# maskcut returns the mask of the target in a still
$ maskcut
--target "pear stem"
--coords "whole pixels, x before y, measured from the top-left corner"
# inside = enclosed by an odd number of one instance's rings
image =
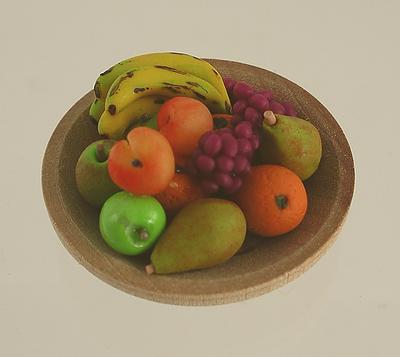
[[[277,123],[277,119],[275,115],[272,111],[265,111],[263,115],[264,118],[264,122],[271,126],[275,125]]]
[[[146,264],[145,269],[146,273],[150,275],[154,273],[155,273],[155,269],[153,265],[151,264],[147,265]]]
[[[105,149],[105,145],[102,143],[100,143],[96,145],[96,157],[98,162],[103,162],[107,161],[108,157],[107,153]]]

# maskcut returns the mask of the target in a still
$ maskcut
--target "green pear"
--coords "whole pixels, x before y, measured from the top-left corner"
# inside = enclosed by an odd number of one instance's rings
[[[310,177],[317,169],[321,160],[322,150],[322,145],[320,135],[318,131],[309,121],[295,117],[280,115],[275,115],[271,121],[270,118],[265,117],[261,132],[261,140],[260,147],[257,153],[259,164],[275,164],[284,166],[297,174],[303,181]]]
[[[79,158],[76,166],[75,173],[76,182],[78,190],[85,201],[94,206],[101,207],[108,198],[117,192],[122,190],[114,184],[111,179],[108,172],[108,156],[111,149],[115,142],[114,140],[98,140],[84,149]]]
[[[146,266],[146,271],[150,273],[167,274],[211,267],[224,262],[233,256],[243,244],[246,233],[246,222],[243,212],[234,202],[215,198],[205,198],[193,202],[183,208],[173,220],[159,239],[151,255],[151,265]]]

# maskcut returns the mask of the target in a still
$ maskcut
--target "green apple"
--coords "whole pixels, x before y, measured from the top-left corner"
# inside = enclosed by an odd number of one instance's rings
[[[115,193],[122,190],[113,183],[109,175],[107,166],[108,164],[108,156],[111,149],[115,142],[114,140],[99,140],[89,145],[81,154],[76,165],[75,174],[76,182],[78,190],[85,201],[94,206],[101,207],[106,200]]]
[[[129,255],[137,255],[142,253],[149,249],[153,246],[164,229],[166,224],[166,215],[164,210],[160,203],[153,197],[149,196],[136,196],[125,191],[121,191],[110,197],[104,204],[101,210],[99,224],[102,237],[109,246],[116,251],[122,254]]]

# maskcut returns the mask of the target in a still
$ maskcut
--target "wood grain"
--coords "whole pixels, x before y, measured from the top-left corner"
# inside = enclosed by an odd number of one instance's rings
[[[340,127],[325,107],[310,94],[294,83],[270,71],[237,62],[208,59],[223,75],[249,82],[258,89],[271,88],[279,100],[293,103],[300,117],[307,118],[320,130],[323,146],[323,154],[319,170],[305,183],[309,199],[309,207],[305,219],[295,231],[280,237],[268,238],[249,236],[239,253],[226,263],[211,269],[165,276],[147,275],[143,267],[149,262],[149,255],[131,258],[122,256],[114,252],[103,242],[98,229],[98,212],[83,201],[77,191],[74,179],[74,169],[79,155],[87,145],[98,139],[96,127],[88,118],[88,108],[94,97],[91,91],[75,104],[64,116],[50,138],[43,161],[42,174],[42,186],[45,201],[51,221],[62,243],[78,262],[95,275],[112,286],[139,297],[164,303],[182,305],[216,305],[240,301],[266,293],[287,283],[300,275],[315,263],[333,243],[343,223],[351,203],[354,187],[354,167],[350,147]]]

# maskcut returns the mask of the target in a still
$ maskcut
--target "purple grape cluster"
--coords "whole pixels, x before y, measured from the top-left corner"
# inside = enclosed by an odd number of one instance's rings
[[[206,133],[200,138],[198,146],[193,155],[190,165],[190,171],[199,177],[204,191],[209,194],[221,193],[226,194],[231,194],[237,191],[242,185],[242,179],[250,170],[253,155],[260,145],[260,138],[258,132],[262,122],[264,112],[270,110],[277,114],[296,116],[297,112],[290,103],[281,103],[273,99],[273,93],[269,90],[257,91],[244,82],[239,82],[226,78],[224,82],[228,93],[233,105],[233,111],[232,128],[225,128],[213,130]]]
[[[245,120],[257,126],[261,125],[264,111],[270,110],[276,114],[281,114],[291,116],[297,116],[297,112],[291,104],[286,102],[281,103],[273,98],[273,94],[272,91],[268,90],[257,91],[245,82],[237,81],[229,78],[225,78],[224,83],[233,105],[232,109],[235,116],[239,116]]]
[[[198,147],[194,153],[192,163],[193,168],[200,179],[202,188],[206,193],[211,194],[218,193],[231,194],[237,191],[242,185],[242,177],[250,171],[251,165],[251,159],[255,150],[259,147],[259,137],[253,130],[253,126],[248,122],[242,121],[236,124],[234,128],[224,128],[206,132],[200,139]]]

